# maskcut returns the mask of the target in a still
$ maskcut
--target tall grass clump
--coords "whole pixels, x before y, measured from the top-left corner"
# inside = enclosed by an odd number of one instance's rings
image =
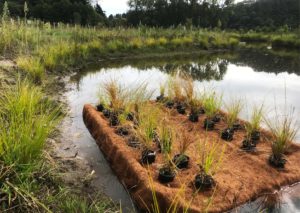
[[[171,182],[174,180],[176,173],[175,174],[176,169],[176,165],[172,162],[171,155],[173,149],[173,145],[175,136],[174,130],[169,126],[166,126],[165,121],[163,121],[160,126],[159,129],[160,148],[164,158],[164,164],[159,170],[159,181],[163,183]]]
[[[206,190],[212,188],[215,184],[213,177],[216,174],[220,167],[224,159],[225,149],[226,151],[226,145],[220,146],[217,141],[209,141],[208,143],[207,137],[205,140],[201,140],[199,141],[197,146],[198,162],[200,168],[199,172],[200,173],[196,175],[195,180],[195,187],[199,190]]]
[[[295,138],[299,129],[297,126],[294,115],[294,110],[290,108],[290,111],[283,115],[279,115],[276,111],[276,117],[271,119],[264,119],[266,124],[269,129],[271,133],[271,138],[268,140],[271,140],[271,144],[272,152],[269,159],[270,164],[276,167],[278,167],[283,168],[286,162],[285,155],[289,150],[292,145]]]
[[[45,144],[46,139],[53,133],[55,127],[58,123],[60,119],[60,109],[48,100],[44,99],[44,96],[40,89],[27,81],[22,82],[19,80],[16,86],[5,91],[3,95],[0,99],[0,120],[1,118],[0,127],[0,159],[9,165],[12,164],[28,164],[40,157]]]
[[[204,94],[202,98],[202,103],[205,113],[207,117],[204,122],[204,128],[208,130],[212,130],[214,127],[215,123],[220,121],[220,116],[219,118],[218,113],[221,107],[222,103],[222,95],[219,95],[214,91],[210,92],[204,92]]]
[[[264,115],[264,106],[263,104],[259,106],[257,106],[257,105],[253,107],[253,110],[248,123],[247,121],[244,125],[246,132],[246,136],[244,141],[243,142],[242,150],[243,149],[248,150],[252,150],[256,145],[259,142],[261,134],[260,130],[260,126]]]
[[[28,57],[19,56],[16,61],[18,67],[23,71],[29,74],[29,77],[34,80],[33,81],[37,83],[41,83],[45,75],[45,69],[43,65],[38,58],[30,56]]]
[[[243,106],[242,100],[240,99],[236,99],[238,100],[232,100],[231,103],[225,105],[226,111],[227,109],[227,114],[225,117],[225,121],[227,125],[227,128],[222,131],[221,138],[225,140],[229,141],[233,140],[234,131],[239,129],[240,128],[240,124],[237,122],[238,118]]]

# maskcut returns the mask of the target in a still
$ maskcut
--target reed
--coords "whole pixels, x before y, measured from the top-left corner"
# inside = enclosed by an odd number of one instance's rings
[[[230,103],[225,105],[225,107],[227,111],[227,115],[225,117],[225,121],[227,124],[228,128],[233,128],[233,126],[237,121],[239,115],[243,107],[243,103],[241,99],[235,99],[237,100],[232,100]]]
[[[0,120],[1,118],[0,127],[0,159],[9,165],[14,163],[17,164],[29,164],[33,161],[41,156],[46,140],[53,132],[60,119],[60,108],[56,106],[48,100],[44,99],[40,88],[34,86],[26,80],[22,82],[19,80],[16,86],[10,89],[4,91],[4,93],[0,99]]]
[[[206,92],[203,94],[202,103],[203,107],[208,118],[213,118],[219,111],[221,107],[222,101],[222,95],[219,95],[214,91],[210,92]]]
[[[294,109],[290,109],[289,111],[282,115],[279,114],[276,109],[276,114],[275,118],[270,119],[264,118],[264,120],[270,131],[272,135],[270,141],[271,139],[271,144],[272,152],[270,160],[275,166],[283,167],[285,162],[284,157],[284,155],[289,149],[293,143],[293,141],[295,138],[299,129],[299,127],[297,127],[295,118],[294,113]]]

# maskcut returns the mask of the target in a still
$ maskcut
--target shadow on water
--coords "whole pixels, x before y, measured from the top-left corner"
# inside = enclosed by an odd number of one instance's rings
[[[70,91],[65,94],[69,101],[70,115],[63,131],[72,138],[72,142],[77,147],[80,157],[86,159],[96,172],[97,177],[94,183],[95,187],[99,187],[116,202],[121,202],[123,209],[132,209],[132,204],[129,196],[116,177],[84,125],[82,119],[82,108],[85,103],[97,104],[97,94],[99,90],[100,83],[114,77],[122,80],[122,83],[130,85],[143,81],[149,82],[149,89],[158,89],[160,84],[168,78],[168,75],[179,70],[189,73],[194,78],[196,85],[202,85],[207,86],[213,84],[217,91],[224,93],[224,100],[228,99],[232,95],[246,98],[248,102],[252,103],[256,102],[260,103],[263,102],[267,105],[274,106],[274,96],[276,95],[276,104],[282,105],[284,102],[284,89],[288,97],[289,103],[295,107],[298,117],[300,117],[300,104],[299,100],[300,88],[300,58],[298,53],[275,52],[271,50],[258,52],[254,51],[242,51],[228,54],[220,53],[209,54],[197,53],[181,56],[170,56],[157,58],[137,59],[124,59],[99,61],[99,63],[90,65],[85,71],[80,72],[71,77],[69,83]],[[231,212],[254,212],[268,209],[269,212],[300,212],[300,184],[291,187],[287,187],[276,193],[263,196],[253,202],[244,205]],[[249,110],[243,113],[242,118],[246,119],[249,114]]]

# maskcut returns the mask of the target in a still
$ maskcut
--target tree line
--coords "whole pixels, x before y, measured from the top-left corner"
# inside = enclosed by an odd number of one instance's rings
[[[28,17],[41,19],[42,21],[72,23],[85,25],[118,26],[134,26],[143,25],[153,27],[175,27],[179,25],[183,25],[189,27],[194,26],[204,28],[237,29],[251,29],[274,30],[280,27],[294,29],[300,27],[300,0],[245,0],[239,3],[234,3],[234,0],[128,0],[129,9],[127,13],[107,16],[99,4],[94,5],[88,0],[28,0]],[[20,17],[24,17],[24,0],[7,0],[10,15]],[[0,6],[3,8],[3,2]]]
[[[300,0],[249,0],[234,4],[234,0],[129,0],[130,11],[127,14],[127,20],[129,24],[136,25],[141,24],[151,26],[160,26],[167,27],[181,25],[191,25],[206,28],[214,28],[216,27],[224,29],[230,28],[237,29],[272,28],[272,29],[287,25],[290,28],[295,28],[299,27],[300,21]]]

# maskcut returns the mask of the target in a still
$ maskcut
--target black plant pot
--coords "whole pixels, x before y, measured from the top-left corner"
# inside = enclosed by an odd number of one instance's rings
[[[187,168],[189,163],[190,158],[186,155],[182,154],[178,154],[174,156],[173,161],[173,162],[177,167],[179,169]]]
[[[215,115],[212,119],[212,121],[216,123],[220,122],[221,118],[219,115]]]
[[[156,156],[156,152],[146,149],[148,150],[144,150],[142,153],[142,158],[141,160],[143,164],[151,164],[155,162]]]
[[[158,178],[161,183],[168,183],[173,181],[176,175],[174,171],[167,167],[162,167],[164,168],[159,169],[159,174]]]
[[[119,121],[118,116],[116,113],[111,113],[109,119],[109,121],[111,126],[115,126],[119,125]]]
[[[199,109],[199,114],[205,114],[205,110],[202,108]]]
[[[181,114],[185,114],[186,112],[186,107],[181,104],[178,104],[176,107],[178,113]]]
[[[273,167],[280,168],[284,168],[286,161],[286,160],[283,156],[282,154],[280,157],[276,157],[273,155],[272,154],[269,158],[269,162]]]
[[[196,175],[194,183],[197,190],[203,191],[211,189],[215,184],[215,182],[212,177],[213,176],[208,175],[203,172],[199,173],[201,174]]]
[[[142,145],[141,144],[138,137],[134,135],[133,135],[129,136],[129,137],[127,141],[128,146],[132,147],[133,148],[138,148]]]
[[[233,126],[233,130],[236,131],[242,129],[242,125],[239,123],[234,123]]]
[[[196,113],[191,113],[189,116],[189,120],[192,122],[198,122],[199,120],[199,115]]]
[[[261,135],[259,131],[253,131],[251,134],[251,140],[255,142],[257,145],[257,143],[260,139],[260,135]]]
[[[209,119],[205,119],[204,122],[204,127],[205,129],[210,131],[214,129],[215,123],[215,122]]]
[[[126,120],[130,121],[134,121],[134,117],[135,119],[134,114],[134,113],[131,112],[127,114]]]
[[[251,139],[246,138],[242,143],[241,149],[245,150],[246,151],[250,152],[255,150],[256,144],[254,143],[253,142]]]
[[[104,109],[104,105],[103,104],[99,104],[96,106],[97,110],[97,111],[102,112]]]
[[[104,109],[102,112],[105,117],[108,118],[110,117],[111,113],[112,112],[108,109]]]
[[[223,130],[221,134],[221,138],[224,140],[228,141],[232,141],[233,139],[234,132],[233,128],[228,128],[224,130]]]
[[[164,95],[159,95],[161,96],[157,96],[156,99],[157,102],[163,102],[165,98]]]
[[[174,107],[175,103],[172,101],[167,101],[165,105],[166,107],[171,109],[172,108]]]
[[[125,136],[129,135],[129,131],[130,131],[128,126],[121,126],[117,128],[116,133],[121,136]]]

